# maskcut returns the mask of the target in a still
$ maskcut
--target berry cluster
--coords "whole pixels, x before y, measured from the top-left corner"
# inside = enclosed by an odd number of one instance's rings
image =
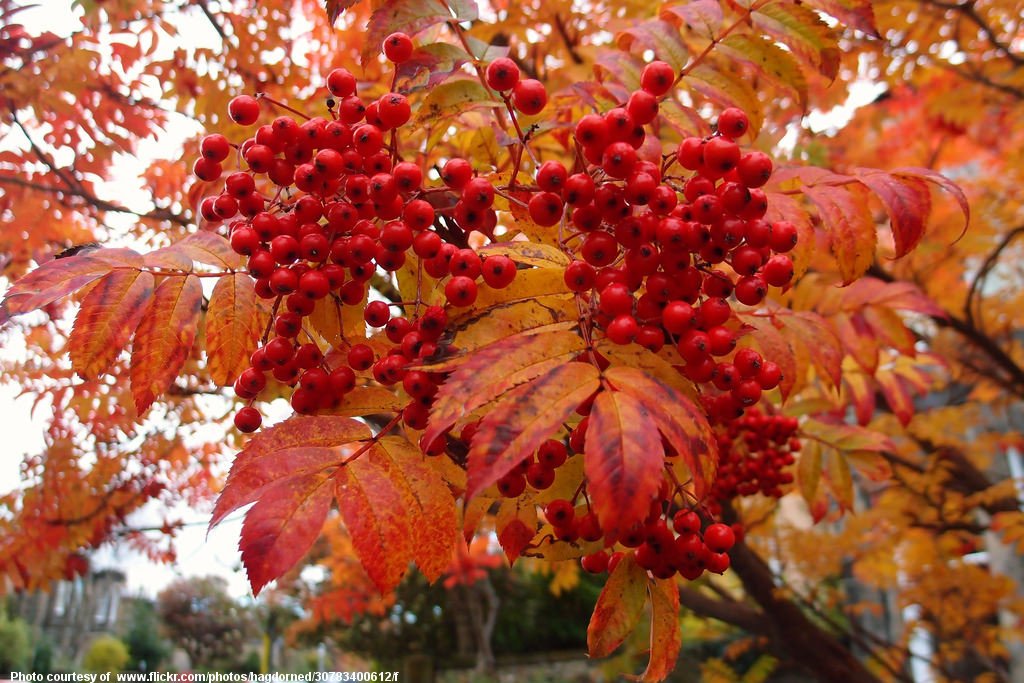
[[[582,558],[587,571],[605,571],[622,553],[608,554],[615,543],[635,553],[638,564],[660,577],[725,571],[738,531],[711,518],[718,500],[759,490],[773,496],[789,474],[779,472],[797,446],[792,421],[764,416],[752,407],[782,380],[780,367],[751,348],[736,348],[740,331],[733,307],[760,305],[770,286],[788,287],[798,230],[789,221],[766,222],[767,198],[762,188],[773,172],[772,159],[758,151],[743,151],[737,142],[749,129],[747,114],[734,107],[721,112],[714,135],[685,138],[671,155],[651,158],[644,144],[664,98],[678,80],[670,66],[656,60],[643,69],[640,88],[610,112],[580,117],[568,142],[576,157],[570,166],[554,159],[532,164],[533,185],[514,180],[530,149],[517,117],[541,113],[548,97],[540,81],[522,78],[515,61],[499,57],[477,73],[500,96],[522,145],[508,186],[478,175],[468,160],[454,156],[438,162],[433,177],[421,154],[405,160],[399,139],[413,112],[407,97],[396,91],[365,102],[353,74],[339,67],[327,75],[327,115],[309,118],[267,97],[236,96],[228,105],[229,117],[241,126],[256,126],[264,102],[300,116],[279,115],[237,145],[218,133],[204,137],[193,173],[204,182],[223,181],[223,190],[200,203],[203,219],[226,228],[232,249],[245,256],[259,296],[275,302],[267,331],[235,385],[236,395],[250,403],[236,412],[235,425],[246,433],[260,428],[261,416],[252,403],[272,381],[290,389],[291,406],[302,415],[333,409],[360,384],[400,385],[408,402],[394,421],[423,430],[444,374],[415,369],[439,353],[452,309],[473,306],[481,286],[500,289],[513,283],[518,267],[507,255],[482,256],[470,246],[470,232],[493,241],[499,218],[494,206],[497,195],[524,210],[535,224],[551,230],[570,261],[563,278],[581,306],[581,332],[587,340],[638,344],[656,353],[669,344],[679,353],[679,371],[698,385],[704,407],[722,437],[722,473],[710,501],[694,501],[666,480],[646,520],[613,539],[603,532],[587,500],[585,483],[572,500],[554,500],[544,510],[558,541],[604,541],[606,549]],[[570,454],[583,453],[591,402],[577,409],[582,418],[563,440],[551,439],[496,483],[501,496],[512,497],[549,488]],[[359,308],[365,326],[381,332],[362,343],[323,350],[305,322],[322,306]],[[391,302],[371,299],[370,280],[402,269],[410,252],[418,259],[416,301]],[[384,40],[383,53],[395,65],[410,59],[414,47],[408,35],[396,33]],[[428,456],[447,452],[454,437],[446,433],[420,446]],[[465,425],[457,440],[470,444],[480,423]],[[445,305],[431,304],[420,292],[443,291]],[[241,167],[224,177],[229,157]]]
[[[577,258],[566,268],[565,283],[588,301],[594,327],[617,345],[635,342],[656,352],[671,342],[684,361],[683,374],[705,388],[705,405],[711,418],[724,423],[739,416],[782,380],[779,367],[751,349],[740,350],[731,362],[725,359],[736,350],[737,332],[731,300],[750,307],[762,302],[770,286],[787,287],[793,276],[793,263],[786,253],[796,245],[797,229],[790,221],[764,221],[768,201],[762,188],[774,170],[769,156],[757,151],[743,152],[735,140],[746,132],[750,122],[743,111],[733,108],[723,111],[713,136],[684,138],[676,153],[658,163],[637,156],[650,123],[658,112],[658,99],[675,83],[672,69],[662,62],[653,62],[643,69],[642,88],[632,93],[625,105],[601,115],[587,114],[577,123],[574,134],[587,169],[570,174],[557,160],[543,163],[537,174],[538,192],[529,200],[530,216],[541,225],[553,225],[564,219],[575,232],[565,240]]]
[[[337,406],[365,372],[382,385],[402,384],[411,401],[402,416],[409,427],[423,429],[440,376],[403,368],[434,353],[448,320],[444,307],[416,305],[413,316],[393,315],[392,304],[368,300],[368,282],[379,269],[391,273],[404,266],[409,249],[421,260],[425,276],[442,281],[446,301],[451,307],[470,307],[477,299],[479,283],[497,289],[509,286],[516,276],[516,265],[505,255],[482,257],[468,246],[467,235],[473,229],[489,235],[496,223],[493,184],[475,175],[466,159],[450,158],[440,171],[443,188],[425,189],[421,165],[400,159],[393,134],[410,120],[411,108],[405,95],[391,92],[368,104],[356,95],[357,81],[346,69],[336,69],[327,76],[330,119],[318,116],[300,123],[287,114],[257,128],[254,135],[237,146],[218,133],[203,138],[193,173],[205,182],[218,180],[234,147],[246,169],[227,174],[222,192],[203,200],[199,211],[208,222],[227,221],[231,248],[245,256],[259,296],[276,300],[271,336],[252,354],[251,365],[234,383],[237,396],[252,401],[263,391],[269,378],[295,388],[290,399],[295,412],[307,414]],[[393,346],[378,353],[365,343],[353,346],[342,359],[326,357],[312,339],[302,343],[303,321],[329,296],[343,306],[363,306],[366,325],[382,329]],[[251,126],[259,120],[260,100],[244,94],[231,100],[227,113],[237,124]],[[394,34],[385,41],[384,52],[395,63],[408,59],[413,44],[405,34]],[[252,432],[262,424],[259,412],[251,404],[239,410],[234,422],[241,431]],[[528,81],[518,81],[512,99],[536,103],[536,93]],[[440,192],[458,198],[451,209],[435,210]],[[445,216],[445,236],[434,226],[439,216]]]
[[[655,514],[644,524],[635,527],[619,540],[620,544],[634,553],[637,564],[658,578],[667,579],[677,574],[689,580],[697,580],[705,571],[722,574],[730,567],[729,553],[742,530],[719,522],[713,522],[702,527],[701,515],[692,510],[680,510],[673,516],[670,524],[662,517],[659,505]],[[581,566],[592,574],[612,570],[627,550],[609,553],[606,549],[581,557]],[[597,521],[590,512],[578,521],[579,536],[585,540],[598,540],[601,533],[595,533],[588,528]],[[562,512],[562,501],[554,501],[545,509],[548,519]],[[565,528],[555,524],[556,530]]]
[[[719,457],[718,471],[711,496],[721,502],[740,496],[747,496],[759,493],[770,497],[779,498],[783,495],[782,487],[793,482],[793,473],[785,470],[795,462],[794,453],[800,450],[801,442],[795,435],[799,426],[796,418],[765,414],[755,408],[750,410],[742,417],[719,429],[718,437]]]

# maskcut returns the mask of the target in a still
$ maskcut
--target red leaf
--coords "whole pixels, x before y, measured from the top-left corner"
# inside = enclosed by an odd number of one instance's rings
[[[350,418],[327,416],[296,416],[256,434],[235,458],[225,486],[216,503],[209,527],[215,527],[230,513],[258,498],[266,488],[287,477],[304,476],[338,464],[343,460],[343,454],[336,448],[371,437],[370,429],[363,423]]]
[[[153,293],[154,277],[148,272],[125,269],[111,272],[96,283],[83,300],[75,321],[68,345],[72,366],[83,378],[94,379],[105,371],[125,346],[138,325]]]
[[[687,398],[674,389],[648,374],[633,368],[617,366],[607,370],[604,375],[621,392],[631,395],[648,411],[657,427],[685,463],[694,478],[695,493],[699,499],[703,498],[715,474],[718,459],[717,442],[704,413]],[[659,439],[658,452],[664,453]],[[587,445],[590,442],[588,430]]]
[[[282,575],[304,556],[319,535],[331,504],[332,486],[326,485],[330,480],[329,473],[316,472],[300,477],[292,477],[278,482],[267,490],[247,513],[242,529],[239,547],[254,595],[258,595],[266,584]]]
[[[678,585],[674,579],[658,579],[648,583],[651,606],[650,657],[648,665],[642,675],[636,679],[646,682],[663,681],[676,667],[682,643],[679,615],[680,610]]]
[[[167,277],[158,285],[151,304],[140,322],[133,346],[130,372],[132,392],[139,415],[145,413],[155,400],[167,390],[177,376],[188,357],[196,336],[202,300],[202,288],[198,278],[193,275],[182,277]]]
[[[965,220],[961,236],[967,230],[970,219],[970,207],[966,195],[959,186],[944,176],[928,168],[916,167],[901,167],[891,171],[892,177],[902,178],[920,179],[935,185],[951,194],[959,205]]]
[[[500,544],[505,552],[510,564],[514,564],[515,560],[521,555],[523,550],[529,545],[536,533],[535,529],[530,529],[525,523],[518,519],[514,519],[498,531],[498,539]]]
[[[399,584],[414,556],[413,538],[410,532],[413,524],[420,522],[411,518],[408,506],[408,489],[403,490],[386,463],[372,456],[371,451],[339,469],[334,476],[338,506],[356,552],[366,572],[381,593],[390,592]]]
[[[219,278],[210,297],[207,313],[206,344],[209,371],[214,382],[221,386],[230,385],[249,365],[249,356],[261,333],[259,322],[259,309],[253,281],[249,274],[237,273]]]
[[[513,335],[479,349],[465,358],[431,367],[431,369],[455,367],[454,371],[440,388],[432,406],[429,426],[424,435],[424,440],[429,444],[459,419],[518,386],[536,378],[563,364],[567,358],[580,352],[585,345],[581,337],[573,332],[558,330]]]
[[[587,638],[589,655],[593,658],[606,657],[613,653],[638,624],[646,601],[648,579],[646,571],[637,565],[633,553],[629,552],[623,556],[606,583],[598,599],[588,627]]]
[[[636,398],[624,391],[603,391],[594,402],[585,441],[585,470],[588,492],[602,528],[610,539],[618,538],[630,527],[646,518],[650,510],[650,504],[656,496],[663,476],[664,450],[654,419],[646,407]],[[616,377],[610,379],[617,387]]]
[[[848,27],[856,29],[873,37],[879,37],[872,6],[871,0],[807,0],[810,6],[823,11],[839,20]]]
[[[599,387],[599,372],[592,364],[571,362],[562,364],[508,396],[494,407],[483,420],[474,437],[468,456],[468,476],[466,498],[470,499],[506,474],[527,456],[535,452],[552,433],[559,429],[572,412]]]
[[[0,325],[5,324],[11,317],[38,309],[74,292],[119,267],[141,267],[142,259],[136,252],[126,249],[104,249],[96,251],[84,252],[68,257],[56,259],[43,264],[14,283],[0,305]]]
[[[421,571],[429,581],[436,581],[449,566],[454,545],[458,537],[458,518],[454,497],[439,472],[427,462],[427,456],[402,437],[384,437],[380,442],[380,450],[384,451],[394,464],[393,479],[403,479],[412,497],[412,521],[410,532],[414,540],[414,558]]]
[[[358,3],[361,0],[324,0],[325,7],[330,25],[333,26],[338,18],[344,11]]]
[[[858,280],[842,291],[843,310],[855,310],[868,306],[884,306],[895,309],[915,312],[930,316],[944,318],[948,317],[947,312],[926,295],[915,284],[908,282],[896,282],[888,283],[875,278],[867,277]]]
[[[873,191],[881,201],[889,215],[895,243],[895,254],[897,258],[904,256],[919,243],[924,234],[927,220],[931,210],[931,197],[929,188],[924,181],[911,177],[899,179],[888,173],[873,169],[857,169],[856,174],[861,183]]]

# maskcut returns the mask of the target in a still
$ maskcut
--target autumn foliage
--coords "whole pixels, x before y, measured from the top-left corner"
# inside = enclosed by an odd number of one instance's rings
[[[1,501],[0,586],[21,591],[76,570],[80,552],[122,538],[165,560],[175,519],[156,530],[132,529],[128,516],[148,501],[215,500],[211,527],[247,506],[239,547],[254,593],[291,572],[323,536],[312,556],[331,569],[329,587],[309,603],[314,623],[380,610],[413,565],[431,582],[472,583],[485,574],[489,538],[514,562],[523,556],[609,574],[587,631],[590,656],[609,657],[645,622],[650,651],[642,680],[663,680],[678,665],[681,608],[741,630],[755,646],[824,680],[876,680],[902,677],[914,629],[932,634],[929,666],[948,680],[978,668],[1004,673],[1013,667],[1014,550],[1024,533],[1014,482],[1002,470],[1024,384],[1016,310],[1019,270],[1002,261],[1018,233],[1020,159],[1008,152],[1021,137],[1020,37],[978,5],[768,0],[596,4],[590,14],[538,3],[404,1],[260,3],[255,15],[196,4],[222,47],[164,47],[175,21],[140,0],[82,5],[82,28],[67,38],[25,30],[12,2],[0,2],[5,126],[20,137],[0,154],[6,292],[0,322],[24,349],[4,361],[12,378],[54,409],[45,452],[26,459],[24,486]],[[136,154],[139,139],[170,124],[167,106],[195,117],[205,130],[185,143],[184,159],[156,160],[141,178],[152,200],[144,208],[109,199],[97,182],[115,174],[115,152]],[[842,104],[864,68],[886,90],[840,130],[814,138],[800,123],[804,114]],[[874,606],[856,590],[890,592],[911,617],[881,633],[865,625]],[[990,530],[991,555],[1012,558],[1003,567],[964,561]],[[132,217],[124,235],[104,223],[115,214]]]

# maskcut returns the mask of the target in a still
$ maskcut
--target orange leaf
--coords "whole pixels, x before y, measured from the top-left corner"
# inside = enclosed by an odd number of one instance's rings
[[[644,520],[649,513],[651,501],[656,497],[661,481],[664,462],[664,449],[652,415],[638,399],[624,391],[603,391],[594,402],[585,442],[585,469],[588,492],[601,526],[609,538],[617,538],[633,525]]]
[[[350,418],[326,416],[295,416],[259,433],[252,438],[234,460],[226,484],[215,505],[209,528],[216,526],[231,512],[257,499],[265,489],[281,479],[314,473],[340,463],[344,458],[338,447],[371,437],[370,429],[363,423]]]
[[[111,272],[100,280],[88,293],[83,300],[75,321],[68,345],[72,366],[84,379],[94,379],[105,371],[124,347],[137,327],[153,293],[154,277],[148,272],[124,269]]]
[[[799,454],[797,472],[797,478],[801,494],[809,506],[816,500],[822,471],[822,453],[820,445],[813,441],[808,441],[803,446]]]
[[[651,605],[650,658],[647,668],[637,680],[648,682],[662,681],[675,669],[682,643],[679,615],[680,610],[678,585],[674,579],[658,579],[648,583]]]
[[[209,371],[213,380],[220,386],[230,385],[249,365],[249,355],[260,335],[259,310],[253,280],[248,274],[238,273],[219,278],[211,295],[207,312],[206,343]]]
[[[619,366],[610,368],[605,373],[606,378],[621,392],[631,395],[648,411],[657,427],[688,467],[693,477],[697,498],[703,498],[714,476],[717,465],[717,442],[704,413],[687,398],[655,377],[633,368]],[[663,453],[659,439],[658,452]],[[588,430],[587,445],[590,442]]]
[[[571,362],[562,364],[523,387],[497,404],[483,420],[474,437],[468,456],[468,477],[466,498],[470,499],[506,474],[527,456],[535,452],[552,433],[559,429],[572,412],[599,387],[599,371],[589,363]]]
[[[581,351],[585,345],[581,337],[573,332],[559,330],[514,335],[484,347],[461,359],[431,367],[431,370],[456,366],[455,370],[440,388],[431,411],[430,423],[424,435],[426,442],[430,442],[454,424],[459,419],[518,386],[563,365],[565,360]]]
[[[395,467],[395,476],[403,478],[413,497],[413,522],[410,531],[415,541],[414,558],[422,573],[431,581],[437,580],[448,567],[458,532],[458,518],[454,497],[438,471],[426,461],[426,456],[404,438],[398,437],[384,437],[380,442],[380,449],[387,453]]]
[[[850,189],[828,185],[804,186],[803,192],[815,205],[830,237],[832,251],[838,264],[843,284],[849,284],[865,273],[874,260],[877,241],[877,228],[862,189],[856,192]]]
[[[242,527],[240,545],[241,555],[254,595],[258,595],[266,584],[284,574],[309,550],[320,533],[331,504],[332,487],[325,485],[330,479],[329,473],[315,472],[304,476],[285,479],[268,488],[247,514]]]
[[[126,249],[104,249],[99,251],[84,252],[65,258],[55,259],[43,264],[14,283],[0,303],[0,325],[5,324],[11,317],[38,309],[74,292],[120,266],[141,267],[142,259],[136,252]]]
[[[629,552],[623,556],[607,581],[599,596],[588,627],[587,638],[589,655],[593,658],[606,657],[616,650],[638,624],[646,601],[648,580],[647,572],[637,564],[633,553]]]
[[[336,496],[342,517],[352,539],[353,546],[365,570],[380,592],[387,593],[394,589],[401,580],[414,556],[414,541],[411,532],[413,524],[420,524],[421,520],[412,518],[408,505],[408,488],[403,489],[386,463],[377,458],[369,457],[372,451],[341,467],[335,474]]]
[[[198,278],[192,274],[185,277],[167,277],[158,286],[152,301],[139,325],[133,346],[130,372],[132,392],[137,410],[140,415],[146,412],[153,402],[169,388],[187,359],[196,336],[202,299],[202,288]]]
[[[800,433],[804,438],[808,438],[841,451],[881,451],[894,450],[895,446],[886,434],[857,426],[845,424],[831,424],[812,419],[808,419],[801,424]]]
[[[869,328],[862,314],[858,313],[851,315],[839,313],[832,318],[835,324],[837,335],[845,349],[866,372],[873,373],[878,366],[879,354],[878,339]]]
[[[804,346],[819,376],[830,383],[833,387],[838,387],[841,379],[842,361],[843,355],[841,345],[832,328],[820,315],[812,312],[780,312],[776,317],[788,330],[788,337],[791,342]]]
[[[215,233],[204,231],[189,235],[162,251],[182,254],[192,261],[208,265],[230,269],[242,268],[244,264],[243,258],[232,249],[229,242],[223,237]]]

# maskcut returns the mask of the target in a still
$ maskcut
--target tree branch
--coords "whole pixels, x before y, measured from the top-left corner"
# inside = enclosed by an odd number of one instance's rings
[[[771,632],[770,622],[766,615],[743,603],[726,601],[713,598],[694,588],[682,586],[679,591],[681,605],[702,616],[712,618],[754,634],[767,635]]]

